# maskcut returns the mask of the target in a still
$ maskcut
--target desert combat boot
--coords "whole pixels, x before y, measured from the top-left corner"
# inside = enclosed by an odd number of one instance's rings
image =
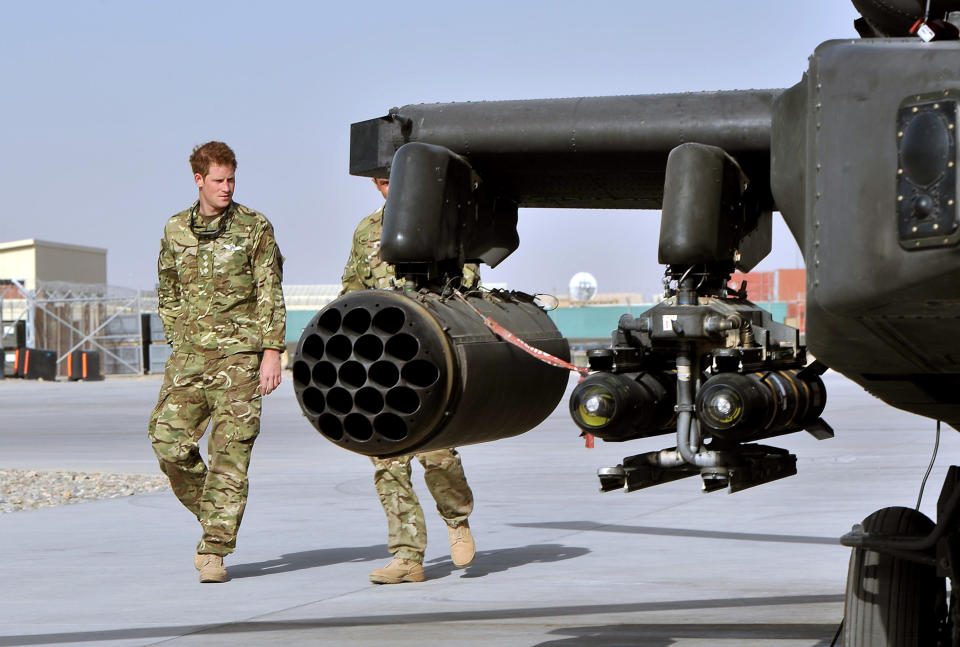
[[[227,571],[223,564],[223,557],[218,555],[210,554],[195,554],[195,567],[200,572],[199,579],[200,583],[222,583],[227,581]]]
[[[468,566],[473,562],[475,554],[475,543],[470,530],[468,522],[464,521],[461,525],[454,527],[448,526],[448,530],[450,545],[450,552],[454,565],[459,568],[464,568]]]
[[[378,584],[392,584],[408,582],[421,582],[425,581],[425,576],[422,564],[416,561],[400,558],[394,558],[388,565],[383,568],[373,570],[370,574],[370,582]]]

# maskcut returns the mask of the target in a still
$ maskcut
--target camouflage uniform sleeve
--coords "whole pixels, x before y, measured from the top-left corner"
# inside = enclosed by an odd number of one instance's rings
[[[342,286],[338,296],[341,296],[349,292],[365,289],[367,287],[360,278],[359,267],[362,260],[360,254],[361,245],[357,242],[358,232],[354,231],[350,254],[346,263],[341,280]]]
[[[255,238],[251,261],[257,296],[256,310],[261,338],[262,349],[275,349],[282,352],[285,347],[285,323],[286,319],[285,306],[282,288],[282,269],[283,259],[275,239],[273,229],[269,222],[264,222]]]
[[[181,345],[182,341],[177,334],[176,322],[181,312],[181,297],[179,277],[177,272],[175,258],[165,235],[161,240],[161,247],[158,260],[158,312],[168,344],[175,348]]]
[[[466,263],[463,267],[461,286],[464,289],[472,289],[480,286],[479,266],[475,263]]]

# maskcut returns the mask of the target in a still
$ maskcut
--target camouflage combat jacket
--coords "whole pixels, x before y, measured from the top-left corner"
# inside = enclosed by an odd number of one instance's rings
[[[371,288],[386,289],[402,286],[403,279],[397,279],[394,267],[380,258],[380,244],[382,233],[384,207],[381,208],[361,220],[354,233],[352,248],[343,273],[340,295],[353,291]],[[475,263],[464,264],[462,286],[468,288],[479,282],[478,267]]]
[[[269,221],[261,214],[236,203],[232,203],[222,218],[229,218],[221,235],[210,240],[200,240],[190,229],[190,219],[196,205],[171,217],[165,226],[158,263],[158,287],[159,313],[168,342],[177,351],[225,356],[242,352],[259,352],[265,349],[284,350],[285,308],[282,290],[282,258]],[[214,231],[220,223],[219,219],[205,227],[197,214],[195,226],[204,231]]]

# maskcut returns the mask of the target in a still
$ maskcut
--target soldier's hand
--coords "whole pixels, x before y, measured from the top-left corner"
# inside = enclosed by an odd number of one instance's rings
[[[260,367],[260,381],[261,391],[263,395],[267,395],[274,391],[279,385],[282,379],[282,374],[280,358],[280,352],[274,349],[264,349]]]

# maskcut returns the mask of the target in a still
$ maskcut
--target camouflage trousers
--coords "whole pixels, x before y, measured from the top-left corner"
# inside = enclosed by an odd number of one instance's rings
[[[455,527],[465,522],[473,509],[473,495],[467,483],[458,453],[452,449],[444,449],[390,458],[371,458],[375,467],[374,484],[386,515],[388,524],[388,550],[397,557],[422,562],[427,543],[426,526],[423,512],[411,482],[411,462],[414,455],[424,467],[424,478],[428,488],[436,503],[438,512],[448,526]]]
[[[148,434],[162,471],[168,476],[173,491],[181,502],[201,523],[203,534],[196,551],[224,556],[233,553],[248,494],[247,474],[252,448],[260,427],[261,399],[259,380],[260,355],[255,353],[244,353],[212,358],[203,355],[174,352],[167,361],[164,380],[157,403],[150,420]],[[211,430],[207,445],[209,469],[201,457],[199,442],[212,419]]]

